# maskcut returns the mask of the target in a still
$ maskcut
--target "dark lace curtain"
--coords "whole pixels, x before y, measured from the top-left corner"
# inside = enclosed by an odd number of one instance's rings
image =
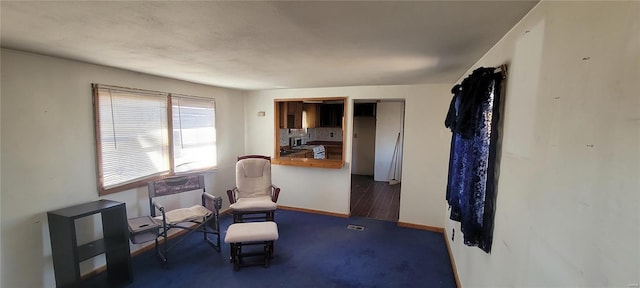
[[[461,227],[464,237],[464,243],[469,246],[477,246],[489,254],[491,250],[495,204],[495,159],[498,134],[497,126],[498,122],[500,102],[501,73],[496,73],[496,68],[483,68],[477,69],[459,84],[453,87],[452,92],[453,96],[445,122],[445,126],[451,129],[452,135],[446,196],[451,211],[449,219],[461,222]]]

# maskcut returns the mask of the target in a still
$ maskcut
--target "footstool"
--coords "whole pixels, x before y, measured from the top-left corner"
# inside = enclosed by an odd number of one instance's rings
[[[277,223],[270,221],[265,222],[252,222],[231,224],[227,230],[225,237],[224,242],[230,244],[230,260],[233,264],[236,271],[241,267],[256,265],[264,265],[265,269],[269,267],[269,260],[273,257],[274,249],[274,241],[279,238]],[[263,245],[262,251],[242,252],[242,246]],[[260,255],[264,261],[254,262],[243,262],[243,257],[255,257]]]

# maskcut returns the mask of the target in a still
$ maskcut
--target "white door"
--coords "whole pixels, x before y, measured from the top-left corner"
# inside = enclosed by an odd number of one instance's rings
[[[376,120],[375,116],[367,116],[365,117],[354,117],[353,122],[352,161],[352,167],[351,174],[364,175],[374,176],[375,144]]]
[[[376,113],[375,152],[374,181],[389,181],[390,169],[393,169],[392,164],[392,160],[399,133],[400,135],[400,141],[398,144],[398,154],[396,158],[398,162],[398,167],[402,167],[402,150],[404,107],[404,102],[400,101],[382,101],[377,104]],[[396,180],[400,180],[401,176],[401,171],[396,172]]]

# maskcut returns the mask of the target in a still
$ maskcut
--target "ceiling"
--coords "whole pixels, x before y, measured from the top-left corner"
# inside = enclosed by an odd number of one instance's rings
[[[535,5],[538,1],[351,1],[347,2],[315,1],[214,2],[210,1],[3,1],[0,5],[2,47],[48,55],[210,85],[249,90],[377,85],[395,85],[455,82]]]

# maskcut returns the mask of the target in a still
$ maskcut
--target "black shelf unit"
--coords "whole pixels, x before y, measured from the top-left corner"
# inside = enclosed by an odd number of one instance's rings
[[[128,235],[127,217],[125,203],[108,200],[100,200],[47,212],[55,277],[57,287],[82,287],[83,285],[80,273],[79,263],[104,253],[107,267],[107,282],[111,285],[119,285],[132,282],[132,268]],[[103,238],[78,246],[74,220],[100,213],[102,218]]]

